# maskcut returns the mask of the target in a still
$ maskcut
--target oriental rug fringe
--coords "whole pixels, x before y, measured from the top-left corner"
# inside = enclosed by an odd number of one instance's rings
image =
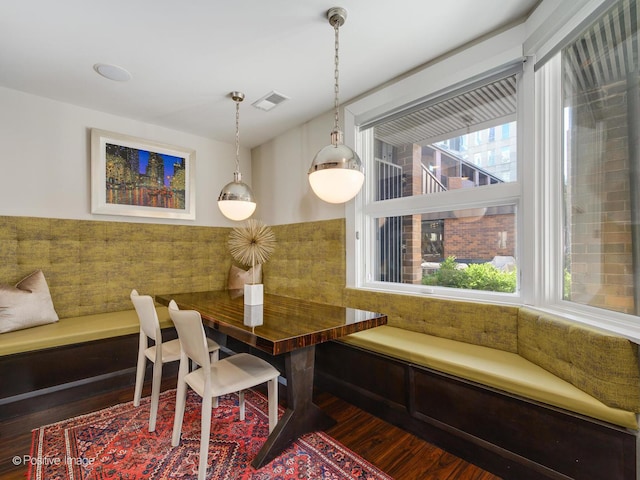
[[[161,394],[155,432],[148,432],[149,397],[144,398],[137,408],[130,402],[46,426],[33,430],[30,467],[27,476],[28,480],[189,479],[196,478],[199,458],[201,398],[189,390],[180,445],[172,448],[171,441],[175,403],[175,389]],[[208,461],[207,478],[225,480],[284,480],[317,479],[392,480],[391,478],[323,432],[314,432],[297,439],[285,452],[257,471],[250,464],[268,436],[268,401],[262,394],[250,390],[245,393],[246,407],[246,421],[239,421],[238,398],[236,394],[220,397],[219,406],[212,410],[212,422]]]

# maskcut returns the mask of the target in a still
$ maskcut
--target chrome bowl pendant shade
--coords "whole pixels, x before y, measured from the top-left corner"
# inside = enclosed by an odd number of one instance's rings
[[[315,194],[321,199],[329,203],[344,203],[355,197],[360,190],[364,181],[364,176],[362,162],[356,153],[350,148],[342,143],[342,133],[339,128],[339,28],[346,21],[346,9],[335,7],[326,12],[329,22],[334,28],[335,36],[335,67],[334,128],[331,134],[331,144],[323,148],[316,154],[308,173],[309,182]]]
[[[309,182],[316,195],[323,200],[329,203],[343,203],[348,201],[358,193],[364,181],[364,176],[361,162],[357,154],[350,148],[342,143],[336,142],[322,148],[315,156],[309,172]],[[332,137],[339,134],[341,132],[333,132]]]
[[[242,182],[240,172],[234,172],[234,181],[229,183],[223,187],[218,199],[218,206],[223,215],[231,220],[238,221],[244,220],[250,217],[256,209],[256,203],[251,190],[249,186]]]
[[[231,92],[231,97],[236,103],[236,169],[234,173],[234,180],[223,187],[218,199],[218,206],[223,215],[231,220],[238,221],[244,220],[250,217],[256,209],[256,203],[250,187],[241,181],[241,176],[239,162],[239,104],[244,98],[244,94],[240,92]]]

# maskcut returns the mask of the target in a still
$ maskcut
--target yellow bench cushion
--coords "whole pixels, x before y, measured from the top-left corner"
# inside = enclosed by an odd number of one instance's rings
[[[139,332],[139,322],[135,310],[122,311],[96,314],[62,319],[54,323],[0,334],[0,355],[5,355],[85,342],[106,338],[126,335]],[[161,329],[173,326],[166,306],[156,306]]]
[[[346,343],[402,360],[417,365],[423,366],[534,400],[632,429],[638,430],[637,418],[635,413],[607,406],[595,398],[533,363],[514,353],[414,332],[390,326],[383,326],[349,335],[342,340]]]

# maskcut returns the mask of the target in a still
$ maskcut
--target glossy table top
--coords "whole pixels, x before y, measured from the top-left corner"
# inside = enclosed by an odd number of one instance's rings
[[[166,306],[172,298],[181,309],[196,310],[200,312],[204,324],[212,328],[273,355],[277,355],[300,348],[339,338],[348,334],[386,324],[387,316],[379,313],[312,302],[305,300],[269,294],[264,294],[264,305],[252,306],[244,305],[244,297],[236,291],[222,290],[191,293],[156,295],[156,301]]]

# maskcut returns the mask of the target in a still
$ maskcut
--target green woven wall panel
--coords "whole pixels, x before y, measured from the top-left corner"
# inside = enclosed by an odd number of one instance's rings
[[[292,297],[312,299],[322,303],[343,304],[343,295],[346,279],[345,219],[272,226],[277,243],[273,256],[264,266],[264,278],[265,288],[268,292]]]
[[[345,289],[345,301],[348,306],[388,314],[388,325],[418,332],[517,353],[518,307],[494,305],[459,301],[437,299],[429,297]]]
[[[638,345],[622,337],[574,323],[554,315],[542,313],[522,307],[519,312],[519,354],[592,395],[610,406],[637,412],[640,411],[640,371],[638,363]]]
[[[154,295],[160,293],[196,291],[225,288],[231,259],[226,244],[230,228],[76,220],[1,216],[0,222],[0,283],[14,284],[36,269],[42,269],[48,282],[56,310],[61,318],[89,314],[131,309],[129,294],[134,287],[141,293]]]

